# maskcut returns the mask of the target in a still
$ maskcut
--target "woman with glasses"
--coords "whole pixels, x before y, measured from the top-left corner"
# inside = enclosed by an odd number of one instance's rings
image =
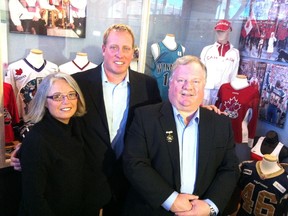
[[[20,211],[20,215],[38,216],[63,216],[67,215],[72,216],[78,216],[82,215],[83,198],[84,163],[85,159],[83,147],[84,143],[81,138],[79,122],[76,119],[85,114],[86,110],[83,96],[77,84],[70,75],[62,73],[54,73],[44,78],[39,87],[30,105],[31,109],[28,115],[29,119],[34,125],[24,139],[19,153],[22,169],[22,201]]]

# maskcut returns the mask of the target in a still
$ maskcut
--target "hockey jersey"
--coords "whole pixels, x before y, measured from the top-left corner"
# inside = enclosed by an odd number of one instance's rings
[[[169,79],[171,71],[172,65],[176,60],[178,58],[183,56],[183,50],[181,45],[177,43],[177,46],[175,50],[171,50],[166,47],[162,42],[157,43],[159,50],[159,56],[154,60],[155,66],[153,70],[152,71],[152,75],[157,81],[158,86],[162,100],[164,101],[168,99],[168,91]]]
[[[288,175],[283,167],[278,171],[272,174],[266,175],[261,172],[260,165],[260,161],[245,161],[240,165],[241,175],[238,186],[242,189],[240,207],[237,213],[238,216],[254,215],[257,216],[274,216],[287,215],[288,211],[288,179],[287,181]]]
[[[262,143],[265,138],[266,137],[260,137],[257,142],[255,146],[251,149],[251,159],[254,160],[262,160],[263,156],[262,152],[261,151],[261,147]],[[270,154],[277,157],[279,162],[279,155],[284,145],[280,142],[279,142],[275,148],[271,153],[268,154]]]
[[[11,84],[14,92],[19,113],[19,117],[26,121],[26,116],[28,112],[29,107],[29,103],[32,99],[36,93],[37,87],[41,82],[44,77],[50,74],[58,71],[58,66],[55,64],[46,60],[45,59],[43,64],[40,68],[36,68],[31,64],[24,58],[9,65],[7,71],[5,78],[5,82]]]
[[[4,121],[5,139],[5,143],[9,143],[15,140],[13,128],[13,125],[19,123],[19,118],[17,106],[15,97],[12,86],[9,84],[4,82]]]
[[[232,87],[230,83],[224,83],[220,88],[218,94],[218,99],[216,102],[216,106],[222,111],[226,112],[231,119],[235,142],[238,143],[247,143],[249,138],[252,139],[254,138],[256,131],[257,121],[258,117],[259,95],[259,91],[251,86],[242,89],[236,90]]]
[[[97,65],[89,61],[88,60],[87,64],[81,67],[73,60],[72,61],[65,63],[59,66],[59,71],[66,73],[71,75],[72,74],[79,72],[83,72],[93,68],[97,67]]]

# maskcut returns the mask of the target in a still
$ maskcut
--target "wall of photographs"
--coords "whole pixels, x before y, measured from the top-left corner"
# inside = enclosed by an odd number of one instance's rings
[[[246,10],[247,15],[247,19],[243,21],[239,43],[239,49],[241,56],[241,62],[239,70],[239,74],[245,74],[248,78],[251,84],[258,88],[260,93],[259,116],[259,120],[279,128],[284,128],[285,126],[287,112],[288,94],[288,56],[287,47],[288,37],[287,24],[288,5],[287,1],[251,1]]]

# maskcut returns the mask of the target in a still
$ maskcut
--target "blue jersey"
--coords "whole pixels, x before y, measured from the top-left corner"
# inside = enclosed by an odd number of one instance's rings
[[[266,175],[261,172],[260,167],[260,161],[250,161],[241,163],[241,176],[239,181],[239,185],[242,190],[241,197],[241,204],[237,216],[246,216],[250,215],[261,216],[266,216],[287,215],[288,201],[288,175],[284,168],[274,173]]]
[[[181,45],[177,43],[177,45],[176,49],[172,50],[168,49],[162,42],[157,43],[159,51],[159,56],[154,60],[155,66],[153,70],[152,71],[152,75],[157,81],[158,86],[162,100],[164,101],[168,99],[168,87],[172,64],[174,63],[176,59],[183,56],[183,50]]]

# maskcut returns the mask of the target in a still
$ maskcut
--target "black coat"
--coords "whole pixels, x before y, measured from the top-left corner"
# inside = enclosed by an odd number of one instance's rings
[[[22,206],[20,210],[20,215],[39,216],[61,216],[65,215],[74,216],[82,216],[81,212],[83,204],[83,185],[85,158],[84,155],[84,145],[81,139],[80,128],[76,120],[73,117],[68,125],[62,123],[53,118],[50,114],[46,114],[40,122],[34,125],[24,139],[19,153],[22,170],[22,189],[23,191]]]

